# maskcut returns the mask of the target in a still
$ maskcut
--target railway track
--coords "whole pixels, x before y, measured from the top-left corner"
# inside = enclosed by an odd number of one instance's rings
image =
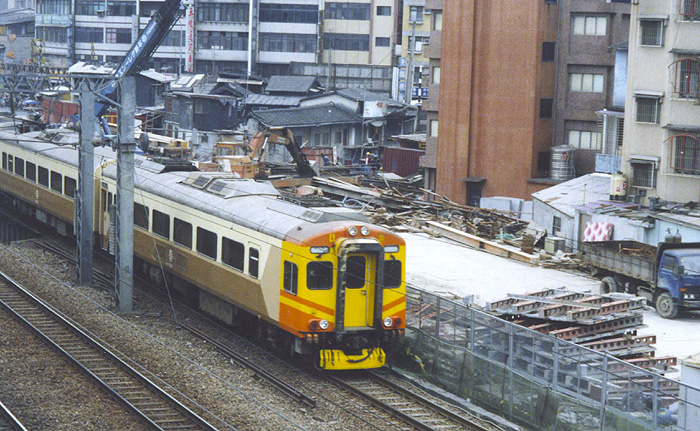
[[[343,388],[368,401],[403,422],[409,425],[411,429],[426,431],[446,430],[491,431],[501,429],[496,426],[474,417],[458,414],[424,398],[419,395],[372,372],[362,371],[340,377],[336,376],[329,376],[330,380]]]
[[[0,431],[28,431],[23,425],[12,413],[1,401],[0,404]]]
[[[62,353],[87,375],[91,377],[113,397],[120,402],[130,411],[155,430],[164,430],[185,429],[195,431],[216,431],[216,428],[156,385],[94,339],[78,326],[18,284],[5,274],[0,271],[0,305],[58,351]]]

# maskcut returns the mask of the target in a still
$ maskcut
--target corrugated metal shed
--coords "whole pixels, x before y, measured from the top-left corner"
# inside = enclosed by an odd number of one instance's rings
[[[559,211],[571,217],[575,216],[575,207],[594,201],[607,200],[610,195],[610,188],[611,174],[593,173],[576,178],[556,185],[532,194],[533,198],[553,207]]]

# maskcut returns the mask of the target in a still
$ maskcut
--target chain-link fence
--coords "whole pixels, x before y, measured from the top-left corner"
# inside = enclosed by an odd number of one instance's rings
[[[402,351],[395,365],[421,373],[435,384],[515,422],[539,429],[562,430],[641,430],[647,429],[700,430],[700,389],[688,386],[602,353],[500,319],[456,301],[449,300],[429,292],[409,287],[407,294],[407,332]],[[632,344],[629,354],[634,354],[636,348]]]

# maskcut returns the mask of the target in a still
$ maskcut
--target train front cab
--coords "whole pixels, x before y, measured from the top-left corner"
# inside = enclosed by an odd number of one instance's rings
[[[403,240],[390,233],[385,234],[377,233],[377,237],[368,236],[359,238],[342,237],[336,241],[330,234],[331,246],[299,247],[296,253],[289,253],[286,258],[298,260],[299,274],[292,274],[287,270],[283,270],[283,290],[280,311],[282,326],[295,326],[293,332],[305,340],[305,346],[313,348],[318,367],[327,370],[342,370],[378,368],[384,365],[386,360],[385,348],[398,340],[405,327],[405,294],[404,271],[405,252]],[[329,289],[319,289],[319,273],[331,268],[328,283]],[[302,281],[292,296],[289,291],[290,278],[295,275]],[[384,239],[390,245],[384,247],[379,239]]]

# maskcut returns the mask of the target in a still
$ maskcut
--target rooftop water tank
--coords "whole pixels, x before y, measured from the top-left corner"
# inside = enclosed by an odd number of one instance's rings
[[[625,176],[621,174],[612,174],[611,179],[610,196],[610,200],[619,201],[623,201],[626,199],[627,191],[627,180]]]
[[[574,168],[573,161],[574,147],[563,145],[563,146],[552,147],[551,170],[551,180],[564,181],[574,178]]]

